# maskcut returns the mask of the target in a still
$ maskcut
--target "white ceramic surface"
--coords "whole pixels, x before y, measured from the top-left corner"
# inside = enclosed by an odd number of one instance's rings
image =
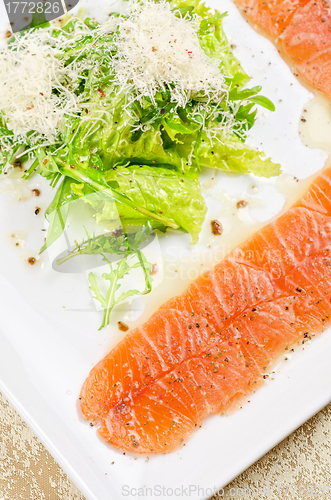
[[[326,332],[303,350],[297,348],[292,358],[278,367],[274,377],[239,411],[228,417],[214,416],[206,420],[203,426],[181,450],[167,455],[134,457],[123,453],[101,442],[96,433],[79,415],[77,400],[81,386],[91,368],[123,336],[116,327],[116,317],[111,327],[99,332],[100,313],[90,308],[82,309],[82,304],[91,304],[85,276],[55,273],[48,264],[46,256],[33,267],[27,265],[25,258],[36,255],[44,237],[42,214],[35,216],[33,209],[37,203],[44,211],[52,196],[51,189],[37,177],[31,181],[31,187],[41,187],[41,197],[17,203],[11,190],[0,192],[0,308],[0,389],[31,427],[84,494],[88,500],[119,500],[138,497],[138,488],[144,488],[146,498],[189,498],[196,500],[210,497],[212,492],[221,488],[331,400],[331,366],[329,356],[331,348],[331,332]],[[236,45],[235,52],[252,78],[252,84],[263,84],[263,93],[276,102],[276,113],[261,112],[249,140],[282,164],[284,172],[302,179],[321,169],[327,157],[326,153],[304,147],[299,138],[298,127],[304,104],[314,96],[299,84],[270,42],[254,32],[242,18],[230,0],[208,0],[211,5],[230,14],[223,22],[230,41]],[[209,220],[226,207],[227,200],[237,198],[254,183],[259,189],[248,220],[258,227],[254,220],[267,221],[284,207],[285,197],[277,191],[278,181],[220,175],[211,183],[212,172],[202,174],[209,210],[199,246],[190,248],[187,236],[174,234],[159,239],[165,262],[169,262],[174,248],[182,255],[206,254],[210,238]],[[158,303],[169,297],[159,286],[144,302],[145,314],[139,321],[148,316]],[[101,20],[113,7],[102,1],[85,0],[88,10]],[[28,229],[24,248],[15,246],[10,234],[20,232],[22,239]],[[233,241],[230,228],[223,241],[223,247]],[[181,286],[178,279],[170,283],[175,295]],[[5,30],[5,14],[1,12],[1,32]]]

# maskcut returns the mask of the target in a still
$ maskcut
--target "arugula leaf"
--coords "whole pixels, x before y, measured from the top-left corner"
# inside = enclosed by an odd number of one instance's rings
[[[238,100],[244,100],[249,98],[257,94],[262,90],[262,86],[256,86],[250,89],[241,89],[243,90],[237,89],[239,88],[235,86],[233,87],[232,87],[229,93],[229,100],[235,101]]]
[[[239,128],[239,132],[241,132],[237,135],[242,142],[243,142],[244,138],[242,138],[242,130],[241,123],[245,124],[247,128],[246,130],[248,130],[253,126],[255,122],[255,118],[257,113],[257,109],[256,108],[253,112],[251,108],[254,108],[254,103],[249,103],[246,105],[241,105],[238,110],[236,114],[237,124],[238,122]],[[235,127],[234,133],[236,133],[236,129]]]
[[[79,255],[91,255],[110,254],[123,255],[136,253],[138,248],[151,236],[155,235],[155,230],[150,223],[138,224],[133,220],[128,222],[126,221],[118,221],[118,225],[115,229],[108,233],[104,234],[90,236],[85,227],[84,228],[86,236],[86,239],[79,243],[75,241],[75,248],[69,251],[67,255],[56,261],[58,266]]]
[[[121,294],[119,297],[116,297],[116,293],[121,286],[121,280],[133,269],[138,266],[136,265],[130,266],[127,262],[127,257],[123,257],[121,261],[116,266],[104,256],[104,260],[109,263],[110,271],[111,272],[102,274],[103,279],[109,281],[109,287],[104,297],[98,288],[98,284],[95,275],[91,272],[88,277],[90,284],[90,288],[94,294],[94,298],[100,302],[104,310],[103,322],[99,330],[109,324],[110,314],[115,306],[129,297],[140,294],[139,290],[133,289]]]
[[[100,286],[94,273],[90,272],[88,277],[91,291],[104,309],[103,321],[100,329],[109,324],[110,316],[114,307],[128,298],[135,296],[149,293],[152,289],[152,283],[153,279],[151,275],[152,267],[140,247],[154,232],[149,224],[139,227],[131,227],[127,232],[127,228],[121,230],[117,230],[108,235],[102,235],[90,237],[86,230],[87,239],[80,244],[76,243],[76,248],[67,254],[67,256],[57,261],[58,266],[77,255],[90,254],[98,254],[102,255],[104,261],[108,263],[109,267],[109,273],[103,273],[102,278],[109,283],[107,291],[104,295],[100,290]],[[145,287],[141,292],[137,289],[133,289],[119,293],[125,276],[129,275],[132,269],[142,268],[144,275]],[[117,263],[110,260],[106,254],[116,254],[122,257]],[[132,262],[133,258],[137,262]]]
[[[193,6],[182,6],[184,7],[179,7],[174,10],[174,15],[175,13],[176,17],[183,17],[187,14],[191,14],[193,10]]]
[[[230,90],[229,95],[229,99],[233,101],[242,100],[248,100],[253,103],[262,106],[267,109],[271,111],[275,111],[275,107],[273,103],[267,98],[263,96],[257,94],[261,91],[262,87],[261,86],[257,86],[250,89],[246,89],[240,90],[235,87]]]
[[[71,179],[66,176],[60,185],[53,200],[47,209],[45,214],[46,218],[49,222],[49,228],[48,228],[46,240],[39,253],[43,253],[46,249],[60,237],[64,231],[67,220],[70,203],[78,198],[71,190]]]
[[[261,96],[254,96],[256,97],[251,97],[249,100],[254,103],[264,107],[265,108],[271,111],[275,111],[275,106],[267,97]]]
[[[215,26],[217,21],[219,21],[228,15],[227,12],[223,12],[225,13],[216,13],[215,15],[206,18],[201,21],[199,31],[199,36],[204,35],[209,32],[211,26]]]

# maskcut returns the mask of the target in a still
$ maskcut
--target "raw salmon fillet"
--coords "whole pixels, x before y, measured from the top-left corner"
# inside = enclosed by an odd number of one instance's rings
[[[297,342],[303,343],[314,334],[320,333],[330,323],[331,309],[331,168],[313,182],[309,190],[296,205],[285,214],[258,232],[232,252],[225,260],[193,282],[185,293],[168,301],[142,326],[129,333],[107,356],[92,369],[82,389],[80,399],[83,416],[100,422],[99,434],[106,440],[121,449],[141,453],[169,452],[181,445],[208,415],[234,409],[261,385],[272,364],[285,349]]]
[[[267,35],[274,38],[278,38],[291,21],[293,15],[299,7],[304,6],[310,1],[308,0],[236,0],[236,2],[241,8],[246,16],[259,27],[262,28]]]
[[[331,0],[326,0],[235,0],[247,18],[264,31],[269,37],[273,38],[280,50],[305,80],[311,85],[331,98]]]
[[[281,45],[285,55],[291,58],[296,67],[299,72],[307,82],[324,93],[331,98],[331,3],[327,0],[311,0],[306,6],[297,10],[290,23],[281,36]]]

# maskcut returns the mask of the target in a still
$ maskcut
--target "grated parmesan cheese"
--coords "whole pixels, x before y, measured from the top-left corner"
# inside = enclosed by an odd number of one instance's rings
[[[57,129],[64,115],[77,112],[77,97],[63,85],[68,81],[68,73],[61,62],[56,57],[60,52],[61,36],[57,39],[53,38],[51,29],[47,28],[23,35],[17,35],[14,42],[1,48],[0,57],[0,108],[5,117],[7,127],[14,132],[15,136],[24,136],[31,131],[35,131],[35,136],[42,136],[52,143],[57,135]],[[58,90],[58,94],[53,92]]]
[[[183,107],[194,98],[195,103],[190,112],[192,118],[198,122],[210,137],[217,137],[219,130],[231,132],[235,122],[234,114],[224,110],[222,120],[212,129],[205,126],[205,121],[220,111],[217,105],[227,98],[228,88],[216,61],[209,57],[200,46],[199,37],[200,18],[196,14],[183,16],[178,12],[173,12],[168,1],[162,0],[156,3],[152,0],[128,0],[124,14],[110,17],[107,22],[92,30],[76,17],[68,37],[61,33],[61,28],[53,37],[53,26],[17,35],[14,40],[0,49],[0,109],[8,129],[14,131],[14,141],[3,135],[1,139],[2,156],[6,149],[10,150],[13,143],[29,146],[28,152],[40,145],[49,145],[57,143],[67,117],[80,115],[81,109],[91,107],[94,112],[81,117],[81,122],[90,121],[91,125],[86,134],[84,140],[100,126],[105,109],[100,109],[88,94],[80,93],[79,97],[74,93],[80,80],[94,76],[92,85],[98,85],[97,78],[101,64],[109,67],[113,76],[113,84],[118,87],[118,92],[126,95],[127,103],[124,108],[134,124],[138,123],[130,104],[137,99],[142,103],[147,96],[156,106],[155,97],[159,90],[167,88],[171,91],[169,100],[179,107]],[[105,34],[111,34],[110,41],[103,46],[97,57],[88,49],[96,46]],[[69,64],[65,64],[64,52],[72,47],[75,57]],[[149,123],[139,124],[135,127],[145,130],[151,127]],[[91,39],[89,43],[76,46],[84,37]],[[85,69],[90,76],[84,76]],[[74,140],[77,130],[70,142]]]
[[[177,10],[178,18],[171,9],[170,4],[164,0],[157,3],[150,0],[137,1],[130,0],[126,17],[112,18],[103,25],[102,30],[110,30],[115,32],[114,41],[117,47],[117,52],[113,60],[113,67],[115,75],[115,81],[123,88],[130,82],[133,89],[138,90],[140,94],[153,98],[162,85],[170,85],[172,89],[172,101],[184,107],[193,94],[205,96],[212,100],[216,95],[224,97],[225,92],[224,77],[221,73],[216,62],[209,58],[200,46],[198,34],[201,19],[195,13],[191,18],[189,15],[181,16]]]

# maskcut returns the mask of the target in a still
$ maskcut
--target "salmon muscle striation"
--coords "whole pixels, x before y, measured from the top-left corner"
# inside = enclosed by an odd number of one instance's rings
[[[282,49],[285,55],[291,59],[298,71],[305,80],[314,87],[321,91],[331,98],[331,2],[328,0],[311,0],[306,6],[297,10],[288,26],[282,34],[280,40]]]
[[[331,0],[235,0],[238,6],[245,16],[257,26],[270,38],[274,40],[277,46],[289,62],[308,84],[324,93],[327,97],[331,98]]]
[[[294,14],[298,8],[307,4],[309,0],[236,0],[237,4],[246,16],[254,23],[263,30],[265,34],[273,38],[278,38],[290,22]]]

